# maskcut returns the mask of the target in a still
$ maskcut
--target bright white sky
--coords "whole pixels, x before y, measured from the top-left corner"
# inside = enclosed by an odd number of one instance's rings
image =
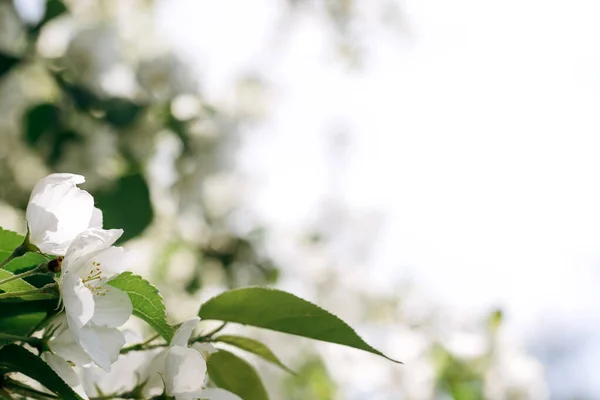
[[[242,162],[261,184],[255,199],[256,208],[278,230],[301,225],[324,194],[329,192],[328,133],[339,128],[350,130],[346,169],[337,182],[338,194],[359,210],[378,209],[385,213],[385,229],[374,249],[370,269],[374,276],[409,278],[425,286],[441,301],[465,310],[481,310],[493,306],[504,306],[514,330],[529,338],[541,323],[599,331],[600,299],[600,74],[600,3],[594,0],[555,1],[407,0],[403,4],[411,35],[404,37],[376,25],[371,17],[380,1],[360,0],[365,17],[361,30],[369,50],[363,70],[351,71],[332,56],[331,37],[319,20],[306,16],[285,22],[284,36],[279,29],[281,7],[278,0],[240,1],[163,1],[158,15],[165,32],[199,65],[209,97],[221,102],[231,98],[233,77],[245,71],[259,70],[271,86],[269,116],[253,134],[252,146],[242,152]],[[578,386],[594,385],[593,372],[580,371]],[[578,363],[593,365],[592,354]]]

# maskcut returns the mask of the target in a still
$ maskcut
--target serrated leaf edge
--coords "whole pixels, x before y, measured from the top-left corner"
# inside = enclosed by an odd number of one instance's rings
[[[162,310],[155,307],[162,317],[164,317],[165,325],[171,329],[167,332],[161,327],[161,332],[152,324],[147,321],[153,320],[150,315],[134,309],[134,314],[142,319],[146,322],[150,324],[165,340],[170,341],[174,333],[172,326],[167,323],[166,312],[166,308]],[[139,278],[143,282],[149,286],[158,297],[163,305],[164,306],[163,298],[158,289],[147,280],[140,275],[134,274],[130,271],[125,271],[107,282],[109,285],[111,281],[121,277],[132,277]],[[118,288],[125,291],[128,295],[128,296],[133,295],[138,296],[145,300],[150,304],[152,304],[151,299],[139,293],[135,292],[127,292],[127,288]]]
[[[277,332],[290,334],[324,342],[336,344],[375,354],[385,358],[395,363],[402,364],[402,362],[389,357],[380,351],[368,344],[350,325],[334,314],[316,304],[313,303],[296,295],[279,289],[256,286],[248,286],[246,287],[233,289],[222,292],[212,297],[202,304],[198,312],[198,316],[202,317],[201,313],[204,306],[225,293],[231,293],[251,289],[257,289],[286,294],[304,302],[308,303],[332,317],[340,322],[353,332],[359,340],[365,344],[369,350],[358,348],[350,345],[312,338],[296,333],[284,332],[269,328],[250,324],[233,321],[221,321],[237,323],[243,325],[254,326],[263,329],[271,330]],[[292,318],[304,317],[308,318],[312,318],[315,316],[309,314],[304,316],[297,316]],[[285,318],[274,320],[277,321],[284,320]],[[209,321],[211,318],[207,318]]]

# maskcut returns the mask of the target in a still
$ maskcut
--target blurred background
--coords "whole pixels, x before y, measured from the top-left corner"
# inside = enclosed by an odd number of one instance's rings
[[[172,323],[194,316],[201,302],[224,289],[248,285],[272,285],[318,303],[347,321],[369,342],[405,365],[393,365],[384,359],[347,348],[253,330],[251,336],[265,340],[298,375],[293,376],[253,359],[274,399],[579,400],[600,398],[598,371],[600,323],[600,190],[598,186],[600,108],[600,6],[596,1],[368,0],[0,0],[0,226],[24,232],[23,214],[31,188],[39,178],[53,171],[79,173],[104,212],[105,226],[126,229],[122,243],[131,250],[131,269],[154,282],[164,295]]]

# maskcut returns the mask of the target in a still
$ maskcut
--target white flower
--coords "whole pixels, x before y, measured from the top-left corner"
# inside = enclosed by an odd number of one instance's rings
[[[48,342],[48,346],[51,352],[59,356],[71,364],[79,366],[84,366],[90,364],[92,361],[89,355],[78,345],[76,337],[71,332],[67,323],[67,319],[65,314],[61,313],[54,318],[50,326],[46,329],[53,333],[52,334]]]
[[[86,182],[84,176],[65,173],[50,174],[38,182],[32,191],[26,213],[26,218],[29,230],[29,242],[37,247],[43,253],[58,255],[64,255],[72,240],[80,233],[90,227],[98,228],[102,227],[102,214],[100,210],[94,207],[93,197],[86,191],[79,189],[76,185]]]
[[[110,365],[117,360],[121,348],[125,342],[123,334],[116,328],[124,324],[132,314],[132,305],[127,293],[106,284],[108,280],[123,271],[124,248],[111,246],[122,234],[123,230],[88,229],[74,239],[68,249],[63,261],[59,285],[69,328],[79,344],[95,363],[106,371],[110,371]]]
[[[166,394],[173,397],[177,400],[193,400],[197,399],[216,400],[241,400],[238,396],[222,389],[205,388],[206,375],[207,369],[206,360],[203,356],[207,357],[216,350],[209,343],[189,348],[188,343],[192,333],[200,318],[194,317],[183,323],[175,333],[168,348],[159,353],[152,361],[146,374],[149,381],[144,390],[149,391],[163,388],[164,383]]]
[[[125,354],[121,354],[116,362],[112,364],[110,372],[105,371],[93,364],[85,367],[82,371],[82,379],[85,390],[88,395],[94,397],[100,396],[101,394],[118,393],[122,393],[133,390],[137,386],[139,382],[140,375],[139,371],[148,364],[151,358],[157,353],[156,349],[144,351],[131,351]],[[137,334],[129,330],[125,330],[124,333],[127,345],[130,345],[141,342],[141,337]]]
[[[198,399],[204,388],[207,369],[206,361],[199,352],[194,349],[188,348],[188,342],[194,329],[199,321],[199,317],[194,317],[181,325],[174,335],[170,343],[170,346],[156,356],[152,361],[147,372],[148,378],[147,389],[156,388],[161,388],[164,382],[166,392],[168,396],[173,396],[178,400]]]
[[[90,364],[91,359],[78,343],[70,331],[68,327],[65,314],[63,313],[56,317],[48,329],[53,332],[48,343],[50,351],[46,351],[41,354],[41,358],[75,391],[83,397],[87,398],[80,379],[74,368]]]
[[[208,361],[210,355],[218,351],[212,344],[208,343],[197,342],[192,344],[192,347],[202,355],[204,359]]]

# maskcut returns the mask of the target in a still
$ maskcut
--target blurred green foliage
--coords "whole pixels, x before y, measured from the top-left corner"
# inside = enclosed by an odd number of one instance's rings
[[[104,212],[104,223],[107,228],[124,228],[123,242],[137,240],[148,245],[142,249],[151,253],[148,271],[161,292],[174,296],[195,296],[208,283],[231,287],[277,283],[280,269],[265,251],[263,227],[251,220],[240,230],[233,221],[236,212],[243,208],[239,202],[233,165],[240,127],[248,122],[243,113],[212,104],[203,97],[191,68],[170,50],[145,54],[137,49],[140,32],[130,28],[146,14],[152,15],[152,1],[133,2],[136,14],[121,27],[113,9],[126,2],[108,1],[47,0],[40,21],[27,22],[19,17],[12,0],[0,0],[0,194],[0,203],[21,210],[25,209],[31,188],[37,179],[51,172],[70,172],[86,175],[86,186]],[[432,394],[419,397],[404,396],[406,382],[399,378],[394,387],[408,400],[435,399],[473,400],[484,398],[485,387],[496,350],[493,344],[502,322],[502,312],[494,312],[484,324],[483,335],[492,343],[481,356],[473,358],[459,357],[433,335],[435,322],[409,319],[395,309],[401,293],[390,298],[380,295],[370,303],[366,317],[397,318],[392,322],[426,342],[421,359],[430,356],[435,373],[430,386]],[[299,375],[285,375],[281,384],[282,398],[293,400],[327,400],[339,398],[341,392],[319,357],[307,356],[289,364]],[[358,65],[363,49],[353,20],[358,8],[353,0],[328,0],[322,3],[303,0],[284,0],[291,11],[319,6],[336,33],[337,50],[350,65]],[[52,32],[69,28],[63,51],[45,50]],[[236,189],[226,197],[214,195],[211,183],[231,183]],[[409,363],[395,368],[392,377],[409,376],[416,368]],[[183,254],[192,270],[179,281],[174,278],[183,267],[179,259]],[[314,247],[325,247],[325,235],[318,233],[311,237]],[[118,85],[113,73],[124,69],[128,84]],[[389,5],[385,17],[398,20],[398,7]],[[361,293],[348,293],[346,299],[360,298],[363,305],[368,303]],[[327,296],[339,277],[333,276],[326,286]],[[183,103],[191,106],[192,113],[183,113],[177,108]],[[508,400],[530,398],[516,393],[501,398]],[[152,32],[142,31],[141,36],[152,36]],[[404,361],[404,353],[394,353]],[[35,309],[29,317],[38,318]]]
[[[330,376],[324,363],[319,357],[312,356],[306,358],[296,369],[297,375],[289,375],[285,377],[284,388],[285,386],[285,398],[289,400],[295,400],[316,399],[323,400],[336,398],[336,384]]]
[[[46,0],[42,18],[36,22],[20,21],[12,0],[0,0],[1,20],[9,20],[12,25],[0,26],[0,33],[23,32],[26,44],[17,50],[0,44],[0,99],[7,98],[12,108],[6,111],[12,116],[21,116],[16,131],[1,133],[23,144],[12,142],[11,151],[27,154],[27,160],[6,167],[0,200],[22,210],[27,206],[28,188],[17,180],[30,168],[31,157],[35,158],[46,170],[33,172],[37,178],[46,173],[57,171],[79,173],[86,176],[88,182],[86,187],[95,197],[98,206],[104,210],[104,227],[125,229],[121,242],[144,236],[156,223],[156,207],[153,195],[156,185],[149,171],[151,162],[161,150],[161,141],[165,136],[177,138],[182,150],[174,160],[177,175],[162,194],[179,202],[171,216],[163,218],[157,230],[170,231],[170,239],[184,243],[197,254],[197,266],[185,289],[190,294],[197,292],[203,285],[203,263],[210,259],[223,269],[226,286],[272,283],[277,280],[278,270],[259,248],[261,239],[253,235],[241,235],[230,228],[229,215],[235,210],[235,204],[225,212],[213,213],[204,204],[204,179],[231,173],[231,163],[224,148],[230,148],[239,117],[219,112],[215,107],[203,101],[194,80],[185,81],[179,89],[171,80],[185,78],[185,67],[176,56],[167,53],[166,60],[130,57],[128,68],[134,72],[135,90],[127,95],[113,93],[101,85],[102,75],[89,74],[99,68],[110,69],[123,63],[117,52],[110,52],[115,37],[120,35],[109,15],[88,16],[85,28],[74,30],[66,51],[59,57],[46,57],[39,42],[51,25],[65,21],[77,21],[83,17],[71,11],[70,6],[79,3],[60,0]],[[200,112],[191,117],[177,117],[173,111],[174,104],[183,93],[202,105]],[[177,226],[179,217],[203,226],[202,235],[190,238],[180,234]],[[44,87],[28,87],[20,92],[6,89],[13,83],[22,86],[19,82],[25,74],[25,87],[32,71],[44,77]],[[210,136],[197,131],[197,125],[212,126]],[[53,95],[30,96],[26,91],[49,92]],[[180,217],[189,208],[195,209],[195,216]],[[97,7],[109,8],[118,5],[99,1]],[[170,268],[169,258],[155,267]],[[11,163],[8,152],[0,162]],[[164,64],[166,68],[150,69]],[[151,7],[140,2],[139,7]]]
[[[148,186],[141,172],[136,174],[122,176],[107,190],[95,193],[95,197],[98,207],[103,210],[104,216],[104,226],[107,228],[122,228],[124,233],[120,240],[125,241],[142,234],[146,227],[152,222],[154,215]]]
[[[454,356],[442,346],[437,345],[433,350],[433,354],[438,368],[438,391],[450,394],[454,400],[484,400],[484,379],[483,372],[486,370],[482,366],[480,361],[463,360]]]

